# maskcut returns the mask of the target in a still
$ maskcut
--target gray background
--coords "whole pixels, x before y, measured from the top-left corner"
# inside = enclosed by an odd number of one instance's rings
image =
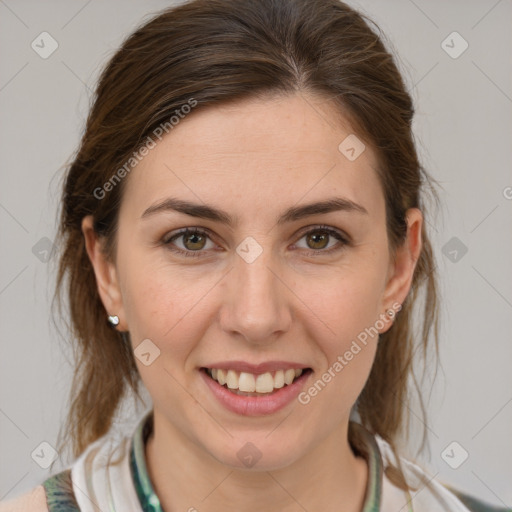
[[[398,0],[384,1],[349,2],[378,22],[399,56],[399,62],[416,104],[415,131],[423,163],[444,188],[440,195],[444,206],[436,220],[431,222],[443,297],[441,340],[441,367],[431,397],[429,380],[424,384],[430,448],[417,458],[438,478],[498,505],[512,506],[512,371],[511,315],[512,311],[512,177],[511,173],[512,91],[511,66],[512,30],[512,4],[511,0],[454,1]],[[0,210],[1,263],[0,268],[0,499],[13,498],[38,484],[51,473],[36,464],[30,455],[44,440],[54,446],[64,414],[72,370],[68,354],[48,319],[55,261],[44,262],[55,233],[55,219],[62,168],[77,146],[98,72],[124,37],[148,15],[171,4],[163,1],[30,1],[0,0],[0,135],[1,153]],[[30,46],[42,31],[48,31],[60,46],[48,59],[42,59]],[[470,44],[458,58],[451,58],[441,44],[455,30]],[[422,426],[419,406],[412,404],[412,457],[418,446],[415,440]],[[459,461],[464,448],[470,457],[455,470],[444,460]],[[460,48],[461,40],[446,40],[454,52]],[[138,419],[133,412],[127,412],[128,424]],[[67,465],[64,454],[59,465]]]

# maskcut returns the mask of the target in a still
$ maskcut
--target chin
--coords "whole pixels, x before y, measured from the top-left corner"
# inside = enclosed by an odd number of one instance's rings
[[[298,443],[302,450],[304,447],[304,441],[297,440],[295,443],[291,442],[292,436],[286,436],[281,432],[280,436],[276,435],[274,439],[266,438],[268,434],[260,435],[240,435],[229,439],[222,447],[216,446],[205,446],[205,448],[215,460],[232,469],[252,471],[272,471],[282,469],[288,467],[299,459],[301,455],[296,448]]]

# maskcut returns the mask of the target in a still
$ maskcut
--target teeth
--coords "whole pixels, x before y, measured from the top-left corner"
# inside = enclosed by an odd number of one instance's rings
[[[212,371],[212,377],[218,381],[220,383],[218,384],[224,385],[226,382],[226,374],[225,370],[221,369],[218,369],[217,372],[216,376],[213,375],[214,369]]]
[[[254,375],[246,372],[241,372],[239,377],[238,390],[245,392],[252,392],[256,391],[256,384]]]
[[[274,380],[270,372],[266,372],[268,373],[261,374],[257,376],[255,390],[260,393],[268,393],[273,391],[274,387]]]
[[[245,372],[238,372],[234,370],[216,369],[208,369],[209,375],[221,385],[227,385],[228,389],[249,393],[270,393],[285,386],[290,384],[303,373],[303,369],[296,369],[278,370],[272,373],[268,372],[257,375]]]
[[[293,369],[289,369],[284,372],[284,377],[285,383],[286,385],[290,385],[293,381],[295,377],[295,370]]]
[[[233,370],[228,370],[226,378],[226,383],[228,388],[231,389],[238,389],[239,385],[239,379],[237,374],[238,373]]]
[[[285,385],[284,372],[283,370],[279,370],[275,372],[274,381],[274,387],[280,389],[278,388],[282,388]]]

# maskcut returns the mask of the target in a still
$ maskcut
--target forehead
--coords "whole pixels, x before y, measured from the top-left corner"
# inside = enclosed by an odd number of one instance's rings
[[[363,147],[361,138],[355,135],[348,121],[326,100],[298,94],[293,96],[243,101],[194,111],[182,120],[156,144],[130,174],[125,190],[122,209],[128,207],[138,217],[149,205],[171,196],[216,204],[224,209],[230,204],[237,217],[245,211],[250,212],[252,207],[268,210],[281,211],[281,203],[287,205],[301,201],[322,199],[327,195],[340,195],[358,203],[363,203],[368,210],[383,208],[383,198],[376,171],[377,161],[372,149],[367,143],[358,157]]]

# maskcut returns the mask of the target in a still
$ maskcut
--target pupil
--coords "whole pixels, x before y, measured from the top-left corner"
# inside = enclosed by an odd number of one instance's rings
[[[311,235],[311,238],[313,238],[313,243],[315,244],[320,243],[320,247],[314,247],[316,248],[320,248],[325,247],[325,243],[322,246],[322,241],[325,242],[327,238],[328,236],[328,234],[324,232],[320,235]]]
[[[187,239],[189,242],[192,238],[196,240],[191,242],[193,244],[194,244],[198,243],[197,239],[201,239],[202,237],[202,236],[198,234],[193,233],[188,235]],[[200,246],[199,248],[201,248]]]

